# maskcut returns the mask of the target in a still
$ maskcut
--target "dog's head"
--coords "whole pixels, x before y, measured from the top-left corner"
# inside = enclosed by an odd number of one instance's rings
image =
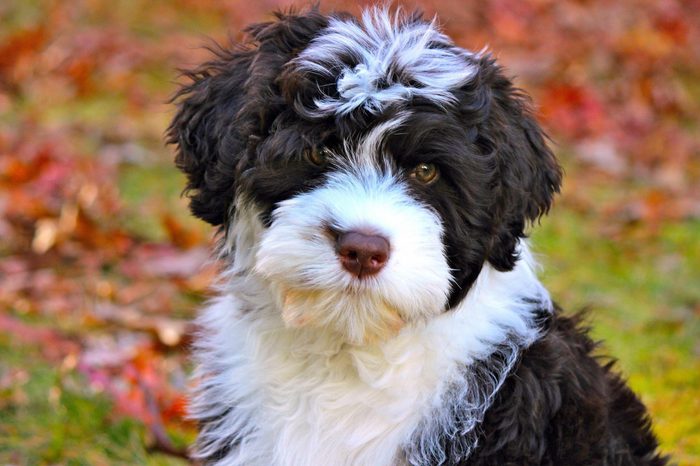
[[[466,295],[485,263],[502,272],[512,269],[518,259],[518,245],[527,224],[547,211],[559,187],[562,173],[530,109],[527,97],[508,80],[490,55],[460,49],[421,15],[404,16],[373,8],[359,20],[347,15],[325,16],[315,10],[302,14],[279,14],[276,21],[250,26],[251,45],[218,51],[215,58],[189,74],[192,82],[179,91],[177,113],[168,131],[169,142],[177,145],[176,165],[187,174],[192,213],[234,236],[237,222],[257,223],[246,227],[251,244],[236,246],[250,248],[250,272],[260,276],[276,291],[285,321],[291,326],[314,326],[331,328],[353,342],[385,337],[410,322],[430,317],[456,306]]]

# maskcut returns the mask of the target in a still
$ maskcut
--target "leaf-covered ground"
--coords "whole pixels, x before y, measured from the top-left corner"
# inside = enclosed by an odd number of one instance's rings
[[[162,135],[173,111],[166,101],[176,88],[176,68],[188,68],[208,57],[202,43],[239,38],[242,25],[267,18],[278,2],[204,1],[11,0],[0,3],[0,464],[184,464],[185,449],[195,431],[183,416],[189,364],[186,356],[192,312],[204,298],[216,270],[208,260],[209,230],[189,217],[185,201],[178,197],[184,181],[171,165],[171,150],[163,146]],[[438,13],[445,28],[463,46],[478,50],[487,45],[532,96],[567,171],[564,192],[548,218],[534,230],[532,240],[543,261],[543,279],[559,303],[571,312],[588,306],[593,330],[651,409],[662,445],[681,464],[700,464],[700,183],[700,24],[698,0],[487,0],[416,2],[428,14]],[[323,10],[348,7],[339,1],[322,2]]]

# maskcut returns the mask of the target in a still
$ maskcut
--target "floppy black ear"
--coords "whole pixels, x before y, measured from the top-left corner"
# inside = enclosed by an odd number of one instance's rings
[[[489,87],[490,100],[487,119],[485,123],[489,149],[494,157],[493,202],[491,209],[493,217],[492,238],[486,259],[497,269],[504,271],[512,269],[518,258],[516,248],[518,240],[524,237],[527,223],[536,221],[550,209],[554,195],[560,191],[562,171],[554,155],[546,143],[546,136],[533,115],[529,97],[509,80],[492,58],[487,56],[481,59],[482,83]]]
[[[179,90],[172,100],[177,103],[177,111],[167,131],[166,142],[176,146],[175,164],[187,177],[186,194],[190,199],[190,208],[193,214],[215,226],[225,224],[232,214],[237,180],[242,172],[254,162],[258,142],[266,136],[275,118],[285,106],[277,84],[283,66],[299,52],[328,21],[325,17],[315,9],[302,15],[276,13],[277,21],[256,24],[245,29],[251,40],[246,46],[233,46],[229,49],[217,46],[211,48],[213,59],[184,74],[191,81]]]
[[[245,160],[246,139],[239,126],[239,114],[245,99],[245,84],[248,79],[251,63],[256,51],[231,51],[216,47],[215,58],[194,70],[182,73],[192,81],[180,89],[172,100],[177,101],[177,111],[167,131],[167,143],[177,145],[175,161],[176,166],[186,174],[187,180],[185,191],[190,200],[190,209],[194,215],[214,225],[220,225],[225,221],[229,207],[233,202],[236,175],[239,169],[238,164]]]

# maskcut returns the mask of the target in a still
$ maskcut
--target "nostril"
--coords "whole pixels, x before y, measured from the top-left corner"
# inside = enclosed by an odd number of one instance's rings
[[[371,257],[371,260],[375,263],[380,264],[386,262],[386,256],[384,255],[375,255]]]
[[[382,236],[374,234],[367,234],[354,231],[347,232],[338,232],[336,239],[336,251],[343,267],[352,274],[360,278],[364,276],[376,274],[382,269],[388,260],[390,252],[390,246],[388,240]]]

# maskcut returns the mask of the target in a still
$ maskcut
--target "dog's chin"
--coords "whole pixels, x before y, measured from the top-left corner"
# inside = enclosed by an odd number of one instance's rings
[[[382,270],[378,274],[359,278],[343,270],[332,252],[324,255],[322,249],[315,261],[314,268],[305,267],[297,257],[267,251],[264,246],[258,251],[254,273],[269,291],[274,305],[274,311],[288,329],[299,329],[308,337],[326,337],[330,335],[338,341],[354,345],[369,345],[380,344],[397,335],[406,326],[426,321],[443,311],[446,298],[446,279],[440,275],[441,280],[430,280],[431,274],[424,274],[422,284],[408,276],[394,273],[390,270]]]
[[[287,327],[315,329],[320,332],[330,332],[350,344],[362,345],[378,343],[397,335],[406,324],[405,314],[400,308],[383,297],[365,292],[350,293],[346,290],[326,290],[300,289],[281,287],[279,300],[282,319]]]

